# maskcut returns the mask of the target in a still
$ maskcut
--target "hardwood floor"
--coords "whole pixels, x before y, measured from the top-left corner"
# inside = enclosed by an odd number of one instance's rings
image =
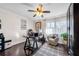
[[[0,56],[26,56],[26,54],[24,50],[24,44],[26,43],[21,43],[16,45],[15,45],[7,49],[3,52],[0,52]],[[42,43],[38,43],[38,46],[39,48],[37,49],[34,49],[34,51],[31,55],[35,54],[37,51],[38,49],[39,51],[39,49],[42,45],[40,44]]]
[[[46,44],[42,44],[44,45],[40,47],[41,48],[37,50],[33,55],[34,56],[67,56],[67,54],[65,54],[65,52],[62,47],[63,46],[59,46],[52,48],[47,45],[47,43],[44,43]],[[26,56],[24,50],[24,43],[20,43],[20,44],[15,45],[10,48],[5,50],[4,52],[0,52],[0,56]],[[41,53],[43,54],[40,54]]]
[[[4,52],[0,52],[0,55],[3,56],[25,56],[25,53],[23,47],[24,49],[24,43],[20,43],[20,44],[15,45],[10,48],[5,50]]]

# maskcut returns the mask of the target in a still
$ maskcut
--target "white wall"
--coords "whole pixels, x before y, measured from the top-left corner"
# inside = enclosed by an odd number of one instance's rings
[[[26,33],[27,30],[21,30],[21,21],[20,23],[21,19],[23,19],[27,20],[27,29],[33,28],[33,24],[34,26],[33,21],[34,20],[31,20],[26,17],[21,16],[15,13],[11,12],[7,10],[1,9],[0,7],[0,17],[2,25],[2,30],[1,28],[0,33],[3,33],[5,37],[5,40],[12,40],[12,42],[8,44],[6,44],[6,48],[10,47],[14,45],[25,41],[25,38],[21,37]]]

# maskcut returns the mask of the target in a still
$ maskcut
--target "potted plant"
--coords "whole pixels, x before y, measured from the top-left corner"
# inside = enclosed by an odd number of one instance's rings
[[[63,41],[65,45],[67,45],[68,35],[67,33],[62,33],[61,36],[62,37],[64,41]]]

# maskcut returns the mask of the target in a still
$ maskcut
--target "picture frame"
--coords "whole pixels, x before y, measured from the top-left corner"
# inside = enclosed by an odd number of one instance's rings
[[[36,22],[35,24],[35,28],[38,32],[41,28],[41,22]]]
[[[27,21],[25,19],[21,19],[21,30],[26,30],[27,26]]]

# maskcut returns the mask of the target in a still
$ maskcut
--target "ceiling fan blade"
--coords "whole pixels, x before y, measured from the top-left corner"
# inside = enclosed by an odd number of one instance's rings
[[[36,15],[35,13],[33,17],[37,16]]]
[[[37,12],[34,10],[27,10],[30,12]]]
[[[50,11],[43,11],[43,13],[50,13]]]

